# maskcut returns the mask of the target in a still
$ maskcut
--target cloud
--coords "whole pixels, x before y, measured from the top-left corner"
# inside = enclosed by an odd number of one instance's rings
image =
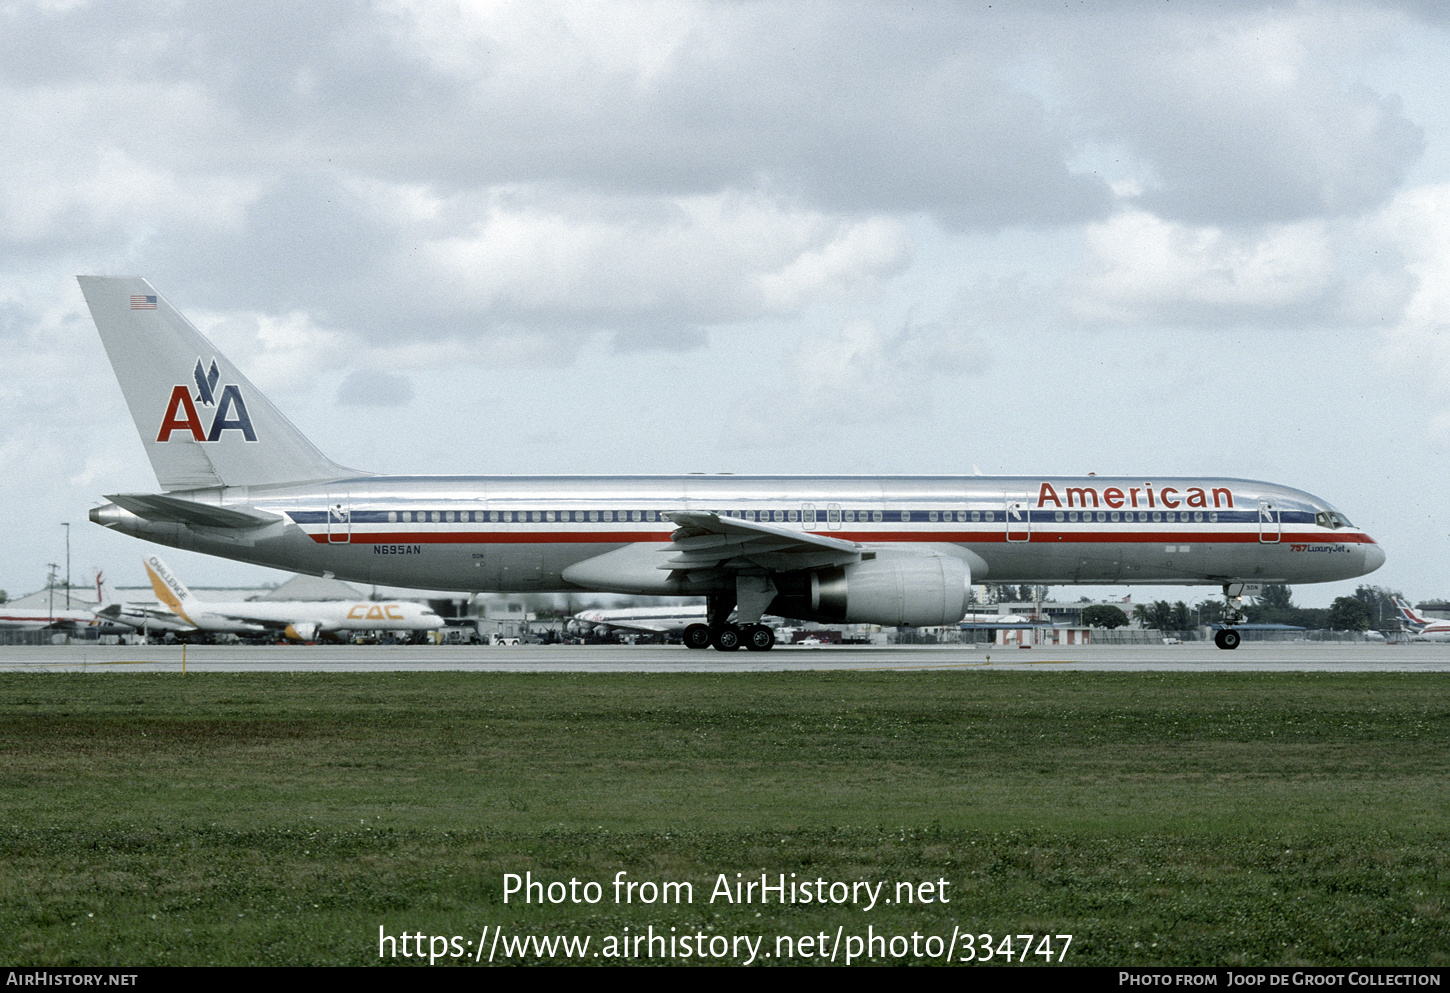
[[[907,322],[892,331],[872,320],[855,320],[831,332],[805,336],[789,351],[779,377],[790,388],[754,393],[749,402],[737,405],[721,439],[726,448],[753,448],[779,445],[788,438],[792,444],[817,444],[837,439],[853,426],[894,420],[917,421],[933,417],[942,381],[969,379],[989,371],[994,363],[993,352],[977,330],[964,326]]]
[[[857,294],[899,269],[909,257],[909,240],[904,224],[882,216],[848,220],[786,206],[761,198],[731,194],[641,202],[540,195],[549,191],[506,191],[489,198],[468,232],[427,242],[419,251],[428,270],[444,275],[458,305],[518,320],[531,313],[598,322],[632,322],[649,315],[701,323],[792,313],[817,297]]]
[[[1076,41],[1061,37],[1059,89],[1089,139],[1119,151],[1118,193],[1135,205],[1172,221],[1196,225],[1288,223],[1310,218],[1361,213],[1386,203],[1424,149],[1423,130],[1406,118],[1397,97],[1374,92],[1357,79],[1357,68],[1407,26],[1402,15],[1348,5],[1300,5],[1286,10],[1252,5],[1136,13],[1124,18],[1119,10],[1080,22]]]
[[[1087,271],[1070,291],[1069,309],[1080,319],[1094,321],[1188,324],[1230,324],[1250,320],[1276,320],[1287,314],[1323,313],[1325,298],[1340,286],[1341,275],[1327,227],[1320,221],[1236,231],[1217,227],[1194,227],[1173,223],[1142,211],[1126,211],[1086,229]]]
[[[1435,397],[1436,411],[1427,424],[1417,426],[1442,443],[1450,440],[1450,184],[1438,184],[1408,189],[1366,225],[1366,235],[1402,254],[1405,269],[1416,282],[1400,320],[1383,330],[1380,363],[1398,377],[1426,388]]]
[[[405,406],[413,402],[414,392],[411,381],[405,377],[378,370],[358,370],[348,375],[338,389],[336,396],[337,402],[343,405],[369,407],[394,407]]]

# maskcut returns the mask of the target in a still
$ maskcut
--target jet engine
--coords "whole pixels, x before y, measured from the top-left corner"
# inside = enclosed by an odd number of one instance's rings
[[[284,632],[285,636],[292,640],[303,642],[311,642],[317,639],[319,624],[315,622],[308,623],[294,623],[287,626]]]
[[[765,612],[792,618],[824,622],[869,623],[887,626],[927,626],[956,624],[965,614],[970,573],[964,561],[944,555],[880,557],[840,567],[775,574],[773,580],[779,593]]]

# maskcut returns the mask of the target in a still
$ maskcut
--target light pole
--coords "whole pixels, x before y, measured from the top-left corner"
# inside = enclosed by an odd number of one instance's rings
[[[65,533],[66,547],[66,609],[70,610],[70,590],[71,584],[70,561],[69,530],[70,526],[70,522],[62,522],[62,526],[66,529]]]

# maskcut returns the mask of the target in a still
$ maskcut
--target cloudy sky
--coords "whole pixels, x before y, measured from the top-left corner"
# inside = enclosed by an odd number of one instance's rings
[[[1390,561],[1372,580],[1419,598],[1450,595],[1450,21],[1431,3],[1032,4],[560,3],[146,4],[0,1],[0,406],[0,587],[16,594],[43,586],[46,563],[64,561],[63,520],[72,521],[73,574],[103,566],[118,583],[142,582],[142,544],[85,522],[101,495],[157,487],[72,275],[144,274],[205,332],[333,459],[370,471],[482,473],[692,472],[1211,474],[1275,480],[1324,496],[1383,542]],[[173,566],[195,584],[276,581],[276,572],[170,551]],[[1324,604],[1354,583],[1298,590],[1299,603]]]

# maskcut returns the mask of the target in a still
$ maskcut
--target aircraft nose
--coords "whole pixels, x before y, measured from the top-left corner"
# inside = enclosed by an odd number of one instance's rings
[[[1371,543],[1364,546],[1363,555],[1364,573],[1373,572],[1382,566],[1386,558],[1384,551],[1377,543]]]

